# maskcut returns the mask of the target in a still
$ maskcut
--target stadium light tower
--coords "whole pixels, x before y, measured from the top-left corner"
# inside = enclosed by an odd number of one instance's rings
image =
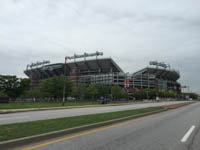
[[[70,60],[74,59],[75,62],[77,58],[84,58],[85,62],[86,61],[86,57],[91,57],[96,56],[96,60],[97,58],[97,56],[102,56],[103,54],[103,52],[99,52],[97,51],[94,53],[85,53],[81,55],[74,54],[73,56],[67,56],[65,57],[64,68],[64,78],[63,93],[63,100],[62,104],[64,107],[65,100],[65,96],[66,82],[65,84],[66,80],[66,64],[68,60]]]
[[[68,60],[69,60],[71,59],[67,56],[65,57],[64,70],[64,79],[63,92],[63,97],[62,106],[64,106],[65,102],[65,93],[66,89],[65,91],[66,87],[66,64]]]

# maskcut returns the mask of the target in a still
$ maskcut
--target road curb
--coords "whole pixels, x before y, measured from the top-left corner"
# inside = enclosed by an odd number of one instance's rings
[[[89,130],[96,128],[97,128],[122,122],[137,118],[146,116],[159,113],[168,110],[166,109],[162,109],[162,110],[150,112],[149,113],[145,113],[137,115],[126,117],[118,119],[111,120],[98,123],[87,125],[82,126],[73,128],[56,131],[43,134],[32,136],[16,139],[3,142],[0,142],[0,149],[3,150],[7,150],[19,147],[23,145],[26,145],[39,142],[45,140],[47,140],[55,138],[62,136],[65,136],[70,134],[74,134],[82,131]]]

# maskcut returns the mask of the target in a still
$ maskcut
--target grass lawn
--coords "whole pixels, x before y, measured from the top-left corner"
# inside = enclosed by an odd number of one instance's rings
[[[4,141],[29,136],[36,135],[53,131],[61,130],[84,125],[106,121],[114,119],[126,117],[135,115],[154,111],[160,110],[164,109],[160,107],[151,107],[149,108],[145,108],[133,110],[129,110],[116,112],[112,112],[99,114],[87,115],[71,117],[62,118],[46,120],[34,121],[33,122],[19,123],[4,125],[0,125],[0,141]]]
[[[33,108],[37,108],[54,107],[62,107],[62,103],[60,102],[61,103],[51,102],[38,102],[32,103],[24,102],[26,103],[21,102],[20,104],[19,102],[17,103],[1,104],[0,105],[0,110],[5,109],[22,109]],[[75,102],[66,102],[65,104],[66,108],[68,106],[76,106],[93,105],[98,105],[100,104],[96,101],[79,101]],[[111,104],[120,104],[127,103],[127,100],[126,102],[122,101],[115,101],[108,103]],[[133,102],[132,100],[132,103],[140,103],[138,102]],[[128,102],[130,102],[129,100]]]

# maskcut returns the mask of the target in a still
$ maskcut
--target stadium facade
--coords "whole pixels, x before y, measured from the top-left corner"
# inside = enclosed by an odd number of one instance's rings
[[[125,89],[128,93],[132,94],[138,89],[142,89],[149,88],[159,90],[172,90],[178,92],[176,93],[181,93],[181,85],[176,81],[181,77],[178,71],[174,70],[168,65],[164,63],[160,63],[155,61],[151,62],[149,66],[142,69],[132,74],[126,73],[124,72],[112,58],[99,58],[96,56],[102,55],[104,53],[97,52],[92,54],[85,53],[82,55],[76,55],[69,57],[65,57],[65,63],[49,64],[49,61],[39,62],[32,64],[27,66],[26,70],[24,72],[32,81],[32,86],[35,87],[41,82],[39,81],[58,75],[64,75],[69,76],[77,87],[84,84],[89,84],[106,85],[111,86],[116,84]],[[91,56],[95,56],[97,58],[88,60],[86,58]],[[78,58],[83,58],[85,60],[77,61]]]

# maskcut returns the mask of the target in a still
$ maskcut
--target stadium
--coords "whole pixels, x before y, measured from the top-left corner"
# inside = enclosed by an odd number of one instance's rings
[[[129,94],[133,94],[135,90],[139,89],[143,89],[147,88],[159,90],[172,90],[177,93],[181,93],[181,85],[177,81],[180,77],[179,72],[173,69],[168,65],[162,62],[152,61],[148,64],[150,65],[132,74],[124,72],[115,61],[111,58],[97,58],[103,55],[103,52],[90,53],[92,54],[85,53],[82,55],[78,55],[74,54],[74,56],[69,57],[65,57],[65,63],[60,63],[50,64],[50,61],[37,62],[27,66],[26,70],[24,72],[32,81],[32,87],[36,87],[40,82],[42,80],[58,75],[65,75],[70,77],[76,87],[85,84],[92,84],[112,86],[113,85],[118,85],[126,90]],[[96,56],[96,59],[86,59],[89,57],[93,57]],[[78,60],[79,58],[83,58],[83,60]]]

